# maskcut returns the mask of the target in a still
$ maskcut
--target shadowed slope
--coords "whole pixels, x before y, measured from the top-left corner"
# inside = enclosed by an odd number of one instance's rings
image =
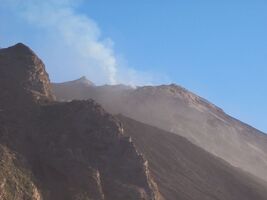
[[[267,198],[267,184],[264,182],[238,169],[231,166],[224,161],[216,157],[196,146],[183,137],[161,130],[120,115],[119,119],[123,122],[125,134],[131,136],[138,149],[143,153],[148,160],[151,171],[159,187],[160,191],[165,198],[169,200],[175,200],[179,199],[188,200],[241,200],[250,200],[259,199],[266,200]]]
[[[97,200],[160,200],[161,198],[156,185],[152,179],[145,159],[136,149],[130,138],[123,134],[120,122],[92,100],[63,103],[55,102],[51,93],[49,79],[42,62],[28,47],[21,43],[12,47],[0,50],[0,174],[0,199],[9,200],[86,200],[90,199]]]

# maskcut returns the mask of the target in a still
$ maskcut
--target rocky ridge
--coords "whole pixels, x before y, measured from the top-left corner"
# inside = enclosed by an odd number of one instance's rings
[[[150,173],[147,162],[137,150],[129,137],[124,135],[122,125],[117,119],[108,113],[92,100],[67,102],[63,103],[56,102],[51,92],[50,82],[43,63],[28,47],[22,44],[18,44],[12,47],[0,50],[0,148],[0,154],[2,161],[0,168],[0,193],[1,199],[8,200],[34,199],[69,200],[77,199],[111,200],[115,199],[156,200],[162,199]]]
[[[120,114],[152,126],[180,135],[214,155],[219,157],[231,164],[267,181],[267,135],[256,129],[226,114],[224,111],[213,104],[193,93],[175,84],[155,86],[142,86],[135,89],[127,87],[109,86],[96,86],[84,87],[82,91],[76,93],[69,87],[62,82],[61,85],[55,84],[52,85],[55,96],[60,101],[75,99],[86,99],[90,98],[101,104],[106,110],[114,114]]]

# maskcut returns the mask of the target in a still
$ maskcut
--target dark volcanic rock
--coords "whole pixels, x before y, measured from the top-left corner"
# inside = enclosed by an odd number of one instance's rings
[[[97,104],[93,101],[75,101],[67,103],[54,102],[51,92],[49,79],[42,62],[29,48],[22,44],[18,44],[13,47],[0,50],[0,174],[0,199],[9,200],[26,200],[30,199],[37,200],[45,199],[54,200],[80,200],[84,199],[103,200],[157,200],[161,199],[160,195],[148,169],[146,160],[137,151],[130,138],[124,135],[122,131],[121,123],[111,115],[107,113]]]
[[[74,195],[80,194],[93,199],[157,199],[156,185],[152,181],[144,159],[141,154],[136,151],[135,147],[128,137],[124,136],[122,132],[122,128],[119,121],[106,112],[97,104],[92,101],[75,101],[68,103],[56,103],[51,105],[43,106],[39,127],[41,135],[36,138],[41,157],[36,161],[36,168],[34,171],[41,181],[45,188],[60,199],[74,199]],[[64,182],[63,186],[60,182]],[[67,188],[71,186],[71,190]],[[94,187],[92,188],[92,182]]]
[[[50,83],[48,75],[45,70],[45,67],[43,63],[37,56],[33,51],[23,44],[20,43],[16,45],[5,49],[0,49],[0,81],[1,99],[5,98],[7,103],[11,98],[14,105],[14,101],[22,103],[26,97],[30,98],[34,97],[35,100],[53,99]]]

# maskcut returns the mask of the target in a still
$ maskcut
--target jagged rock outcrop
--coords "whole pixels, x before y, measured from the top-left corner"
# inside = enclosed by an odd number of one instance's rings
[[[160,200],[161,197],[150,174],[147,162],[142,155],[138,152],[128,136],[124,135],[121,123],[92,100],[63,103],[55,102],[51,91],[49,79],[42,62],[29,48],[22,44],[18,44],[12,47],[0,50],[0,154],[1,158],[0,173],[0,197],[4,200],[26,200],[30,199],[35,200],[47,199],[52,200],[81,200],[85,199],[102,200]]]
[[[74,199],[73,194],[81,193],[82,195],[96,199],[157,199],[157,189],[151,178],[143,156],[137,152],[135,147],[128,137],[125,136],[122,131],[121,123],[112,116],[104,111],[99,105],[92,101],[75,101],[68,103],[57,103],[50,105],[43,106],[41,116],[39,128],[41,134],[37,139],[41,157],[35,161],[37,168],[36,173],[44,185],[44,188],[48,187],[48,190],[52,192],[65,191],[59,195],[60,199]],[[61,184],[61,182],[72,186],[70,191],[67,187]],[[58,187],[50,187],[55,184]],[[49,174],[56,174],[52,176]]]
[[[58,100],[85,99],[91,98],[99,103],[108,111],[114,114],[121,114],[141,122],[157,127],[166,131],[175,133],[188,139],[195,144],[201,147],[212,154],[221,158],[233,165],[251,173],[254,175],[267,181],[267,135],[254,128],[235,119],[223,112],[223,110],[202,98],[183,88],[174,84],[170,85],[152,86],[146,86],[134,88],[113,86],[88,86],[79,93],[75,93],[71,88],[62,83],[59,85],[53,83],[53,90]]]
[[[42,100],[53,99],[49,78],[47,72],[45,71],[45,67],[43,63],[32,50],[23,44],[20,43],[14,46],[4,49],[0,49],[0,87],[2,103],[3,103],[5,99],[5,103],[11,102],[14,106],[15,103],[19,104],[23,103],[25,99],[34,98],[34,100]]]

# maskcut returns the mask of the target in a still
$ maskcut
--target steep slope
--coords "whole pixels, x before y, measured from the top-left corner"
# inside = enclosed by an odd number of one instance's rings
[[[188,200],[241,200],[267,199],[267,183],[240,170],[231,166],[224,161],[212,155],[200,148],[196,146],[183,137],[150,126],[120,115],[119,119],[123,122],[125,135],[126,134],[132,137],[133,141],[148,160],[151,171],[159,187],[160,191],[165,198],[169,200],[175,200],[179,199]]]
[[[88,86],[84,87],[82,92],[76,93],[69,87],[62,83],[61,85],[53,84],[52,88],[58,100],[83,99],[92,98],[102,105],[106,110],[114,114],[120,113],[131,118],[182,136],[213,154],[225,160],[233,165],[251,173],[267,181],[267,135],[227,115],[219,108],[202,98],[177,85],[148,86],[140,87],[135,89],[121,86]],[[64,91],[61,89],[64,85]]]
[[[137,150],[129,138],[123,134],[121,124],[116,118],[106,112],[97,104],[93,101],[76,101],[65,103],[56,102],[51,92],[49,79],[42,62],[29,48],[22,44],[18,44],[12,47],[0,50],[0,180],[0,199],[7,200],[38,200],[42,199],[57,200],[81,200],[85,199],[102,200],[123,200],[127,199],[142,200],[159,200],[161,197],[148,169],[147,162]]]
[[[142,156],[138,154],[133,144],[129,139],[122,134],[121,129],[120,122],[107,113],[98,105],[91,101],[75,101],[68,103],[57,103],[42,107],[40,122],[38,126],[40,134],[35,140],[36,144],[39,149],[38,156],[34,156],[33,164],[35,173],[42,185],[47,190],[58,199],[74,199],[79,193],[79,198],[85,199],[89,197],[93,199],[158,199],[156,196],[156,186],[151,179],[146,163]]]

